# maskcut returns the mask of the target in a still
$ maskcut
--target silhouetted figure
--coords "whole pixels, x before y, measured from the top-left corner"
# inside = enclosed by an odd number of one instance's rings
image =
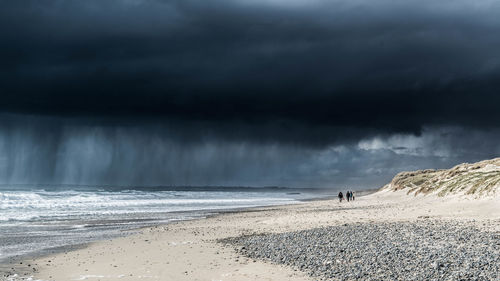
[[[349,191],[346,191],[346,198],[349,203],[350,200],[350,195]]]
[[[343,196],[342,192],[339,192],[338,196],[339,200],[339,202],[342,202],[343,198]]]

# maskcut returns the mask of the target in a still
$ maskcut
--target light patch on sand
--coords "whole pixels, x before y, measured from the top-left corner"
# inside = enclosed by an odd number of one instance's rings
[[[107,278],[106,276],[102,275],[80,275],[80,277],[72,280],[86,280],[92,278]]]
[[[34,279],[33,280],[34,276],[24,277],[19,276],[18,274],[13,274],[15,275],[10,276],[5,279],[6,281],[46,281],[42,279]],[[0,279],[0,280],[4,280],[4,279]]]
[[[123,274],[115,276],[113,275],[104,276],[106,275],[80,275],[80,277],[72,280],[86,280],[94,278],[105,278],[109,279],[122,278],[126,276]],[[137,278],[141,278],[140,276]]]
[[[171,243],[170,241],[170,245],[176,246],[177,245],[182,245],[193,244],[193,242],[192,241],[188,241],[176,242],[172,241]]]

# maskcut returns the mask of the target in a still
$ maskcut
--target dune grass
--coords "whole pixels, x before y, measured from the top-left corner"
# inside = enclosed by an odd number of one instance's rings
[[[387,187],[393,190],[407,190],[407,194],[420,194],[437,193],[438,196],[446,196],[447,194],[460,193],[471,195],[485,196],[500,189],[500,157],[492,160],[488,160],[473,164],[460,164],[448,170],[425,170],[410,172],[402,172],[395,176],[391,182]]]

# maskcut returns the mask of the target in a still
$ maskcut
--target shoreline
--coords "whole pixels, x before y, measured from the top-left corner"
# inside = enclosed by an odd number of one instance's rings
[[[300,204],[304,202],[310,202],[328,200],[335,197],[334,195],[324,195],[322,196],[318,194],[318,197],[303,199],[298,199],[294,202],[282,204],[262,206],[243,207],[239,207],[224,209],[220,209],[206,210],[204,209],[188,211],[176,211],[168,212],[168,214],[183,214],[190,213],[199,214],[198,216],[176,220],[172,220],[168,222],[156,222],[146,226],[141,226],[136,228],[126,229],[122,230],[123,235],[112,237],[111,240],[132,235],[135,235],[142,230],[162,226],[166,226],[171,224],[197,220],[202,220],[226,214],[257,212],[264,208],[271,211],[273,207],[287,206],[290,205]],[[9,273],[17,274],[21,277],[28,276],[34,272],[22,265],[35,264],[37,259],[38,260],[51,256],[83,249],[88,247],[95,243],[99,243],[111,239],[99,239],[97,240],[83,243],[67,245],[39,250],[35,252],[17,255],[0,260],[0,279],[7,277],[6,274],[13,275]]]
[[[7,197],[3,206],[7,206],[0,219],[0,261],[7,264],[14,257],[31,256],[53,251],[60,247],[85,243],[122,236],[125,230],[131,230],[147,226],[157,225],[179,220],[186,220],[206,216],[214,213],[245,208],[296,203],[305,198],[322,197],[331,193],[324,190],[311,192],[301,189],[279,188],[272,187],[258,188],[232,187],[227,190],[216,190],[209,193],[206,188],[196,188],[192,191],[179,191],[163,190],[163,187],[155,188],[151,191],[135,190],[124,190],[108,191],[93,187],[92,189],[63,191],[57,190],[11,190],[1,194]]]
[[[293,204],[246,208],[242,210],[231,210],[192,220],[175,222],[137,229],[135,233],[110,240],[92,242],[81,248],[64,253],[51,254],[29,260],[37,268],[34,277],[41,280],[69,280],[73,279],[88,280],[135,280],[139,276],[153,280],[206,280],[207,275],[216,280],[310,280],[306,273],[293,268],[243,256],[234,249],[221,244],[218,240],[249,235],[307,230],[312,228],[342,225],[346,222],[345,217],[349,217],[349,223],[374,223],[445,219],[460,223],[469,223],[495,231],[500,231],[500,215],[497,199],[468,200],[464,199],[457,200],[427,196],[418,197],[404,196],[399,192],[383,194],[378,193],[356,197],[356,201],[347,203],[325,198]],[[30,269],[24,264],[15,266],[15,270],[23,273]],[[164,267],[172,270],[162,271]],[[129,256],[130,252],[136,256]]]

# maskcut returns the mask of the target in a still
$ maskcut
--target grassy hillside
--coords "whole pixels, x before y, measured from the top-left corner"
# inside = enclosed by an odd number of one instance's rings
[[[481,196],[496,195],[500,189],[500,157],[495,159],[487,160],[472,164],[464,163],[447,170],[424,170],[409,172],[402,172],[396,175],[391,182],[382,188],[392,190],[407,190],[407,194],[424,194],[435,193],[440,196],[444,196],[448,194],[472,194]]]

